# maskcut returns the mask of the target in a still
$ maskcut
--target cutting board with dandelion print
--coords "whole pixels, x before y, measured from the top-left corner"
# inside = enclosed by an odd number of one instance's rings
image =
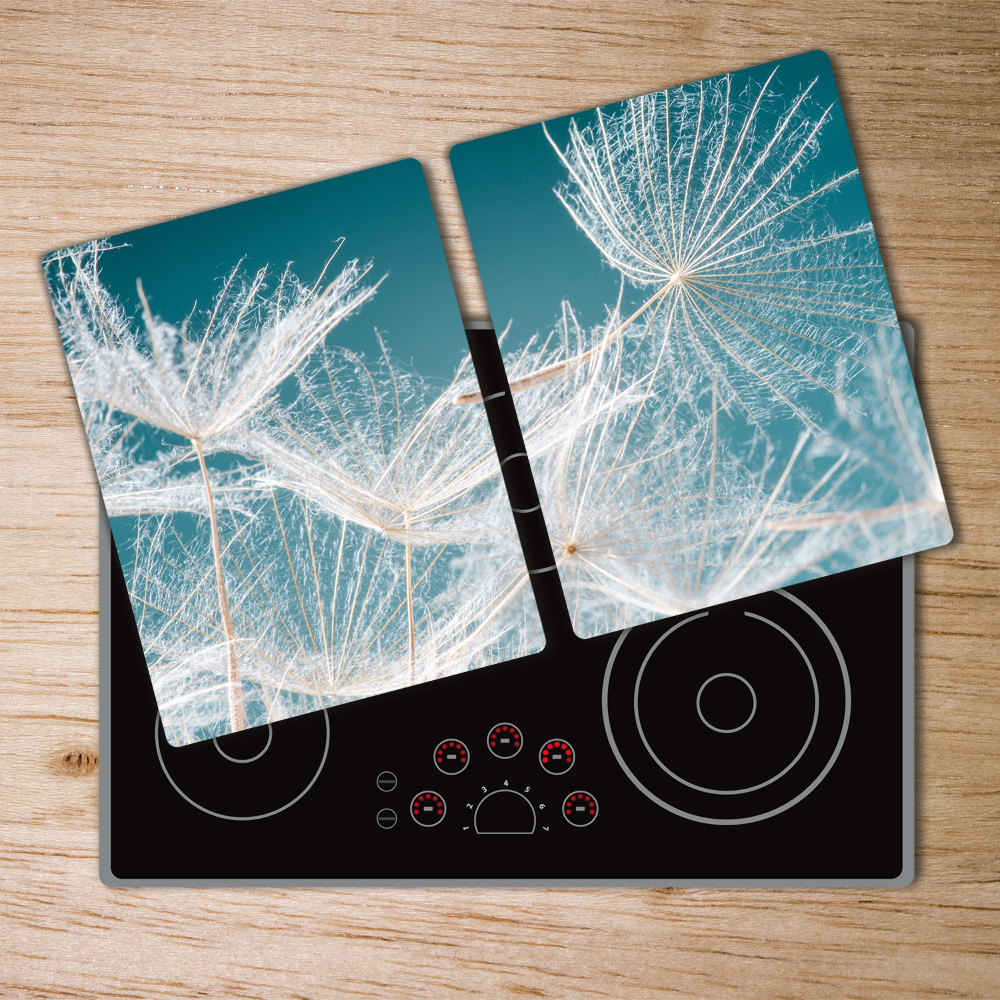
[[[944,544],[953,535],[828,57],[811,53],[458,145],[450,157],[485,290],[523,424],[539,406],[560,412],[565,434],[528,450],[576,632],[588,636]]]
[[[406,160],[52,253],[44,261],[49,288],[166,735],[177,746],[531,653],[540,642],[532,601],[483,408],[459,404],[477,385],[421,166]],[[539,441],[552,430],[539,413]]]

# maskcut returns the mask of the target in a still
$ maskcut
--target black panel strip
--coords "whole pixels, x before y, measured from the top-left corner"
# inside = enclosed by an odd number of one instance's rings
[[[541,622],[548,644],[563,643],[574,638],[571,622],[553,554],[550,541],[496,336],[493,330],[467,330],[466,334],[502,473]]]

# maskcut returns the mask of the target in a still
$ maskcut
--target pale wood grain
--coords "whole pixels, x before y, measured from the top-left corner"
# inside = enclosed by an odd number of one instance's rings
[[[341,1],[335,8],[311,3],[108,3],[8,6],[0,11],[0,726],[0,993],[4,996],[480,996],[1000,998],[1000,624],[997,496],[1000,491],[1000,350],[996,250],[998,234],[998,5],[984,2],[732,3],[425,3],[371,5]],[[472,319],[486,314],[447,162],[447,149],[457,141],[816,47],[831,52],[898,305],[919,327],[923,395],[957,529],[957,541],[919,560],[918,727],[918,878],[910,889],[873,891],[364,891],[108,890],[97,881],[97,776],[64,760],[97,748],[97,489],[39,272],[39,256],[49,249],[412,154],[425,163],[463,312]]]

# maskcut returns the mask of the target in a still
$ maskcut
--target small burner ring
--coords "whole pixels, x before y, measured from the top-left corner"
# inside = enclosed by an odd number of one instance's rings
[[[721,672],[710,677],[702,683],[696,697],[696,710],[699,717],[706,726],[716,732],[723,734],[728,734],[738,732],[745,728],[751,722],[757,711],[757,697],[753,686],[741,675],[729,672]],[[746,719],[738,726],[730,728],[721,728],[708,721],[704,714],[701,703],[702,696],[709,684],[723,678],[732,678],[744,684],[751,694],[752,704],[750,712]]]
[[[293,798],[274,809],[253,815],[237,815],[213,810],[197,801],[185,792],[171,774],[164,759],[160,736],[162,729],[159,712],[154,713],[154,725],[153,738],[160,767],[171,786],[185,801],[202,812],[215,818],[240,822],[247,822],[270,818],[290,808],[302,799],[312,788],[318,779],[324,768],[329,754],[331,739],[331,728],[327,709],[323,707],[322,712],[325,728],[325,738],[322,752],[318,765],[306,784]],[[220,754],[228,760],[238,764],[250,763],[262,757],[271,744],[271,731],[266,746],[256,757],[245,760],[235,759],[219,750]]]
[[[239,764],[244,764],[251,763],[261,758],[271,746],[273,735],[272,725],[269,721],[267,724],[267,740],[263,748],[255,756],[247,758],[236,758],[226,753],[219,744],[217,738],[213,737],[213,742],[218,753],[227,760]]]

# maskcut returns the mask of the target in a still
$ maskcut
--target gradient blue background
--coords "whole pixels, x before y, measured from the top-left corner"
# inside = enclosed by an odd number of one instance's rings
[[[325,277],[333,278],[350,259],[374,263],[365,283],[372,283],[389,273],[375,297],[334,331],[331,341],[376,358],[379,349],[374,330],[380,330],[397,360],[428,376],[450,380],[467,344],[421,165],[412,158],[121,234],[111,242],[129,245],[103,254],[100,265],[102,281],[132,315],[140,315],[136,283],[139,278],[154,314],[178,325],[197,303],[200,310],[209,308],[221,284],[242,257],[249,276],[267,264],[275,281],[289,261],[296,276],[307,285],[314,284],[340,237],[347,237]]]

